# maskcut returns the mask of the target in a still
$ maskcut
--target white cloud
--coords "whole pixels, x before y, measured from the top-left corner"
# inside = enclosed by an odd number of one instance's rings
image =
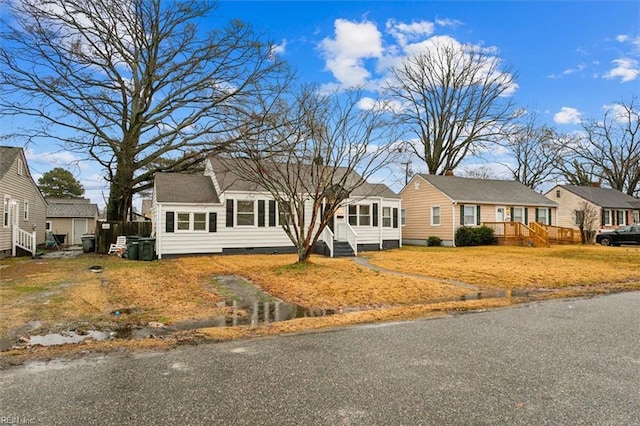
[[[455,19],[443,18],[436,18],[435,23],[439,26],[446,27],[450,27],[454,28],[464,24],[462,23],[464,22]]]
[[[623,83],[635,80],[640,74],[640,68],[637,60],[632,59],[628,58],[623,58],[619,59],[616,59],[611,62],[617,65],[603,76],[603,77],[607,79],[611,79],[620,78]]]
[[[281,43],[273,45],[270,53],[273,55],[279,55],[284,54],[286,50],[287,40],[283,39]]]
[[[387,21],[386,26],[387,31],[394,37],[401,46],[405,46],[409,41],[416,40],[422,37],[429,36],[434,33],[435,26],[432,22],[426,21],[413,22],[410,24],[399,22],[391,19]]]
[[[571,107],[562,107],[560,111],[554,114],[554,122],[558,124],[578,124],[581,122],[582,118],[581,119],[582,114],[576,109]]]
[[[354,87],[364,84],[370,76],[370,72],[364,67],[364,59],[381,57],[383,52],[382,37],[375,24],[367,21],[359,23],[349,21],[342,19],[338,19],[334,22],[335,30],[335,38],[325,38],[321,43],[320,47],[326,60],[326,65],[337,80],[347,87]]]

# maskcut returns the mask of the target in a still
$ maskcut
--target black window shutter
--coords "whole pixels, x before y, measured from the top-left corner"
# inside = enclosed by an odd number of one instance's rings
[[[265,200],[258,200],[258,226],[260,227],[264,227],[265,225]]]
[[[226,227],[233,227],[234,221],[234,200],[230,199],[229,198],[226,202]]]
[[[398,208],[393,208],[393,213],[392,211],[393,219],[393,228],[398,228]]]
[[[605,226],[605,212],[603,208],[601,211],[601,225],[604,226]]]
[[[276,204],[275,200],[269,200],[269,205],[268,203],[269,209],[269,226],[272,227],[276,226]]]
[[[523,208],[524,212],[524,222],[527,226],[528,224],[528,208],[525,207]]]
[[[174,232],[175,224],[175,213],[171,211],[167,211],[166,214],[166,218],[165,231],[168,233],[172,233]]]
[[[535,221],[538,222],[539,220],[539,210],[541,209],[537,208],[535,210]]]
[[[373,210],[372,214],[373,218],[373,226],[376,227],[378,226],[378,203],[373,203]]]
[[[464,205],[460,205],[460,225],[464,225]]]
[[[513,222],[514,220],[514,207],[511,207],[510,210],[510,221]]]
[[[217,232],[217,213],[215,212],[210,212],[209,215],[209,232]]]
[[[479,204],[476,208],[477,212],[476,213],[476,225],[480,225],[481,223],[481,208]]]

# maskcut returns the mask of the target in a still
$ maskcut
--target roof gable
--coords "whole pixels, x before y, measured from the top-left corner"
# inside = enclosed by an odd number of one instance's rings
[[[209,176],[189,174],[167,173],[156,173],[154,182],[156,202],[163,202],[190,203],[220,203],[218,195],[214,187],[212,180]]]
[[[522,205],[535,206],[556,207],[558,204],[534,190],[517,181],[488,179],[466,178],[462,177],[421,174],[419,176],[428,182],[434,187],[448,197],[453,201],[470,203],[487,204]]]
[[[221,192],[229,191],[250,192],[267,192],[268,190],[256,183],[246,179],[233,171],[239,169],[233,164],[243,160],[239,159],[222,158],[215,156],[210,156],[208,159],[211,170],[220,188]],[[399,195],[392,191],[388,186],[383,183],[370,183],[366,181],[350,192],[350,197],[363,197],[400,198]],[[337,167],[336,172],[337,180],[342,180],[346,173],[351,173],[346,179],[347,184],[346,187],[353,187],[362,177],[354,171],[350,171],[345,167]],[[300,172],[300,169],[296,168],[292,172],[292,176]]]
[[[563,185],[557,185],[560,187],[598,206],[605,208],[622,208],[626,209],[633,208],[637,208],[639,200],[616,189],[591,186]]]

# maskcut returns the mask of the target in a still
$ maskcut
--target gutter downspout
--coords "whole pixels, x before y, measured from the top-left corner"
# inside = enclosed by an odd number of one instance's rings
[[[379,239],[379,250],[383,250],[383,231],[382,222],[383,200],[381,196],[379,199],[379,206],[378,219]]]
[[[457,203],[457,201],[453,201],[452,204],[452,246],[455,247],[456,247],[455,240],[455,228],[456,220],[455,215]]]

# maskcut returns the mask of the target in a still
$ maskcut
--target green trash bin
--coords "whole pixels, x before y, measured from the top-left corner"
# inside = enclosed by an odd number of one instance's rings
[[[154,260],[155,256],[155,238],[141,238],[137,241],[139,241],[139,259],[145,261],[150,261]]]
[[[127,241],[127,245],[126,258],[132,260],[139,260],[139,241],[136,237],[136,239],[129,239],[128,237]]]

